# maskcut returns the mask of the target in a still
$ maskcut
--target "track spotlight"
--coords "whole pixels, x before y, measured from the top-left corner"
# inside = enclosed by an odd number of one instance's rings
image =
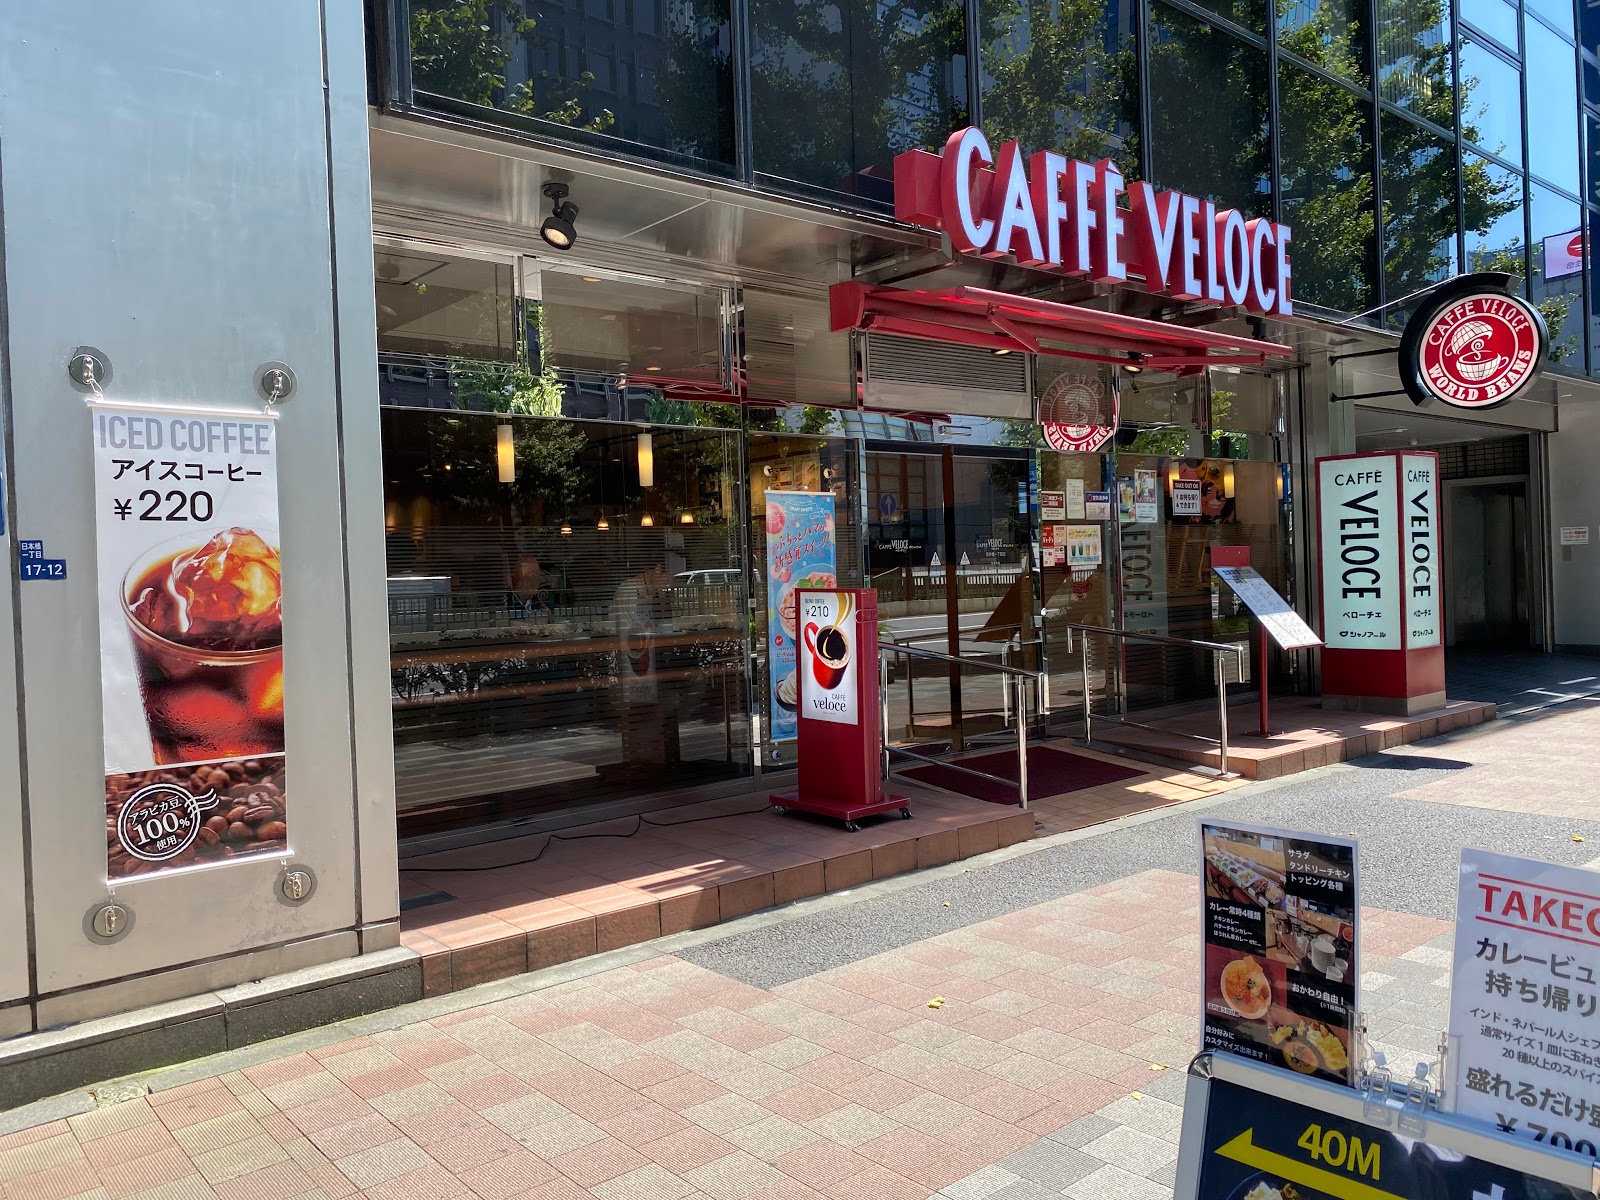
[[[567,183],[547,182],[542,189],[543,195],[552,201],[552,211],[541,226],[540,235],[547,244],[559,250],[569,250],[576,242],[575,219],[579,212],[578,206],[566,200],[569,190]]]

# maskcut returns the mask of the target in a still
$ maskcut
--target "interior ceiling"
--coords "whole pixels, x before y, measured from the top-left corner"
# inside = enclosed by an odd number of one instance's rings
[[[1411,447],[1425,448],[1455,443],[1479,441],[1514,436],[1524,431],[1503,426],[1429,415],[1420,412],[1410,413],[1357,406],[1354,411],[1357,447],[1358,451],[1403,449]]]

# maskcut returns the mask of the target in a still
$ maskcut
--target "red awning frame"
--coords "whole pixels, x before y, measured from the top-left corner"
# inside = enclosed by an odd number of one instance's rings
[[[829,290],[831,330],[859,329],[996,350],[1016,351],[1119,364],[1134,362],[1151,369],[1180,372],[1221,365],[1264,365],[1268,358],[1293,357],[1292,347],[1261,340],[967,286],[922,291],[852,282],[835,283]]]

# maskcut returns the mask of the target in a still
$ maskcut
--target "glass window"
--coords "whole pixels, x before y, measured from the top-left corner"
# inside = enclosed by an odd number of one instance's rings
[[[1519,53],[1518,34],[1518,14],[1515,4],[1509,4],[1502,0],[1461,0],[1460,7],[1461,17],[1481,32],[1496,40],[1514,55]]]
[[[1569,38],[1574,35],[1574,15],[1573,6],[1570,0],[1525,0],[1527,10],[1537,13]]]
[[[1592,53],[1600,54],[1600,0],[1579,0],[1580,30],[1583,46]]]
[[[537,276],[542,319],[537,349],[540,363],[569,371],[621,376],[643,385],[697,384],[709,390],[724,385],[722,292],[689,286],[676,287],[544,269]]]
[[[375,252],[375,282],[378,347],[382,353],[419,356],[456,356],[486,361],[509,362],[517,357],[515,270],[510,264],[463,258],[432,252],[379,246]]]
[[[1465,209],[1464,248],[1466,271],[1508,271],[1523,279],[1527,278],[1526,239],[1524,224],[1523,181],[1521,176],[1476,155],[1463,154],[1462,178]]]
[[[1600,120],[1591,115],[1586,115],[1585,121],[1586,127],[1589,165],[1588,178],[1588,198],[1591,203],[1600,203]]]
[[[1583,97],[1588,106],[1600,107],[1600,70],[1592,59],[1585,55],[1581,57]]]
[[[1258,49],[1185,14],[1156,3],[1152,10],[1152,37],[1149,51],[1154,175],[1163,186],[1208,198],[1251,215],[1266,215],[1270,210],[1266,54]]]
[[[1522,116],[1520,104],[1521,78],[1517,68],[1471,37],[1464,37],[1459,51],[1462,132],[1465,139],[1520,166],[1522,162]]]
[[[1412,123],[1386,114],[1382,126],[1383,261],[1387,299],[1392,301],[1457,273],[1458,248],[1457,197],[1457,170],[1454,146]]]
[[[1373,192],[1372,104],[1332,81],[1286,64],[1280,68],[1279,86],[1281,195],[1284,221],[1295,231],[1293,292],[1296,299],[1351,313],[1366,311],[1376,304],[1376,215]]]
[[[1586,274],[1590,287],[1589,366],[1590,375],[1600,372],[1600,271],[1596,271],[1594,263],[1588,249],[1594,245],[1595,238],[1600,235],[1600,210],[1587,209],[1587,240],[1585,244]]]
[[[959,0],[855,1],[845,0],[751,0],[751,99],[755,169],[766,174],[883,203],[892,202],[892,158],[903,150],[940,147],[950,130],[966,123],[965,11]]]
[[[455,826],[507,820],[559,807],[734,778],[751,772],[746,682],[747,578],[737,515],[738,437],[727,432],[384,408],[382,425],[397,796],[402,837]]]
[[[1378,53],[1379,89],[1383,99],[1446,128],[1453,128],[1455,119],[1451,59],[1452,36],[1448,4],[1443,0],[1378,0]]]
[[[1583,367],[1582,324],[1583,251],[1579,205],[1566,197],[1536,184],[1529,187],[1532,260],[1529,276],[1529,298],[1541,311],[1550,335],[1549,363],[1580,371]]]
[[[1279,46],[1319,66],[1365,86],[1368,79],[1368,7],[1365,0],[1290,0],[1279,6],[1278,33]]]
[[[1252,32],[1265,37],[1268,31],[1268,6],[1259,0],[1199,0],[1199,6]]]
[[[980,0],[984,126],[993,146],[1015,138],[1027,153],[1047,148],[1087,162],[1111,156],[1130,179],[1138,176],[1139,156],[1135,137],[1138,93],[1135,36],[1136,9],[1131,0],[1112,0],[1105,4],[1076,0]]]
[[[410,39],[414,88],[422,99],[496,109],[518,121],[530,121],[544,133],[603,134],[710,165],[734,163],[733,81],[729,0],[680,0],[666,5],[609,0],[412,0]]]
[[[1526,60],[1533,68],[1526,73],[1528,112],[1536,118],[1529,121],[1529,169],[1531,173],[1576,194],[1579,189],[1579,147],[1577,82],[1573,48],[1536,21],[1526,20],[1525,24]]]

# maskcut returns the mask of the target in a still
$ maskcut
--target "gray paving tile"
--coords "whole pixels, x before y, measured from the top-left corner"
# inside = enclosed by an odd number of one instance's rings
[[[989,1200],[997,1192],[1019,1181],[1019,1176],[997,1165],[991,1165],[947,1187],[937,1194],[944,1200]]]
[[[1081,1151],[1045,1138],[1003,1159],[999,1165],[1011,1172],[1051,1189],[1057,1194],[1069,1184],[1096,1170],[1102,1163]]]
[[[1048,1136],[1049,1140],[1074,1148],[1080,1147],[1118,1127],[1117,1123],[1095,1114],[1090,1114],[1072,1122]]]

